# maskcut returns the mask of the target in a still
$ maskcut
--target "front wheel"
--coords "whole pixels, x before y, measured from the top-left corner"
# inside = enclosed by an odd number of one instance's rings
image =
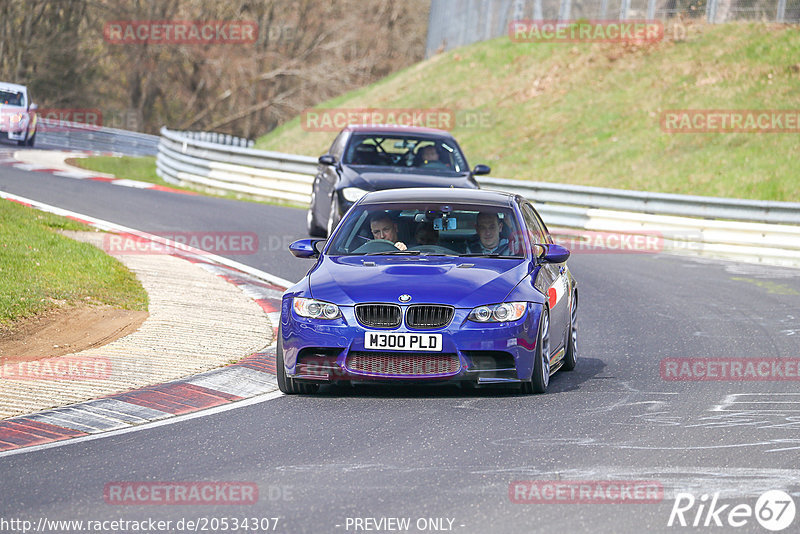
[[[577,363],[578,351],[577,315],[577,293],[574,293],[573,296],[570,309],[570,327],[568,331],[567,349],[565,353],[562,369],[566,371],[571,371],[575,369]]]
[[[315,216],[316,208],[316,193],[312,191],[312,195],[311,200],[307,214],[307,231],[310,237],[326,237],[326,229],[320,225]]]
[[[286,394],[308,394],[315,393],[319,388],[319,384],[312,384],[298,383],[291,378],[286,376],[283,352],[282,337],[282,333],[279,326],[276,350],[276,369],[277,381],[280,391]]]
[[[544,393],[549,385],[550,371],[549,318],[548,310],[544,307],[540,317],[534,356],[534,363],[531,381],[522,383],[522,393]]]
[[[337,199],[335,191],[331,200],[331,204],[330,211],[327,228],[327,236],[330,238],[334,230],[338,224],[341,218],[339,212]]]

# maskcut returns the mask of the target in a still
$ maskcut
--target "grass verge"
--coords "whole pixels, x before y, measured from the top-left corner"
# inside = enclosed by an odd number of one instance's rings
[[[148,298],[144,289],[134,275],[121,263],[92,245],[75,241],[59,234],[57,230],[92,230],[87,226],[66,218],[39,211],[7,200],[0,200],[0,329],[7,329],[17,320],[36,315],[58,306],[74,304],[105,304],[124,309],[147,310]]]

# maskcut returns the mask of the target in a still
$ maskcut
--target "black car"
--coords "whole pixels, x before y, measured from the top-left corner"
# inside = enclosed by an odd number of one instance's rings
[[[479,164],[471,171],[462,151],[453,137],[447,131],[425,128],[401,126],[374,126],[348,126],[339,133],[327,154],[320,156],[318,171],[313,183],[311,200],[307,217],[307,228],[309,235],[319,237],[330,235],[346,211],[365,193],[378,190],[417,187],[449,187],[475,189],[480,188],[474,176],[490,173],[490,167]]]

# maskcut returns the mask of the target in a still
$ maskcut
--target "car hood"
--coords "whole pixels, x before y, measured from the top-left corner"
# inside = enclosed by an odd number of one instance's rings
[[[309,275],[310,290],[313,298],[347,306],[365,302],[399,302],[398,297],[403,294],[411,295],[411,303],[443,303],[462,308],[470,308],[484,304],[502,302],[507,294],[528,274],[527,261],[523,259],[471,258],[416,256],[338,256],[334,257],[324,257]]]
[[[342,187],[357,187],[369,191],[400,188],[417,187],[439,187],[478,188],[470,179],[468,173],[438,173],[434,171],[424,172],[408,169],[402,169],[398,171],[392,171],[381,168],[377,170],[373,167],[343,165],[342,170]]]

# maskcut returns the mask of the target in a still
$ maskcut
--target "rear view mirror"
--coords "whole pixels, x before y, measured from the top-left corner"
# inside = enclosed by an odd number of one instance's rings
[[[477,176],[478,175],[486,175],[490,173],[491,172],[491,168],[487,165],[483,164],[477,164],[473,170],[473,174]]]
[[[31,103],[29,107],[29,110],[32,111],[37,111],[38,109],[38,105],[35,103]]]
[[[325,154],[325,155],[320,156],[318,160],[318,163],[324,165],[335,165],[336,161],[336,159],[333,155],[329,154]]]
[[[327,241],[323,239],[301,239],[290,244],[289,247],[290,252],[296,257],[301,258],[316,258],[321,254],[317,248],[318,243]]]
[[[539,260],[544,263],[561,263],[566,262],[570,255],[570,251],[561,245],[553,244],[549,244],[545,245],[537,245],[537,248],[542,249],[542,253],[538,257]]]

